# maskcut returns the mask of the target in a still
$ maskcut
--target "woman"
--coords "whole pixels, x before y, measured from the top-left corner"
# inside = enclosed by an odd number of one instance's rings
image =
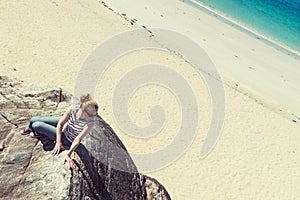
[[[72,154],[80,144],[83,138],[92,130],[94,123],[94,118],[97,114],[98,110],[98,104],[93,100],[89,94],[80,96],[80,106],[72,106],[65,112],[61,118],[56,117],[52,116],[36,116],[32,117],[28,126],[28,127],[21,131],[21,134],[29,134],[33,137],[41,137],[45,136],[54,142],[56,142],[55,146],[52,152],[53,156],[59,155],[60,151],[64,149],[64,146],[68,146],[69,150],[65,158],[64,159],[64,163],[68,163],[69,167],[74,169],[76,166],[71,157]]]

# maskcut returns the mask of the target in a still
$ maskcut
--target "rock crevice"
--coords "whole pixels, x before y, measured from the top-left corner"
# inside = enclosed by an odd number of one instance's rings
[[[97,117],[96,124],[92,132],[86,137],[81,145],[77,149],[73,159],[78,167],[74,170],[69,170],[67,166],[63,164],[63,159],[66,154],[66,151],[55,157],[51,155],[51,149],[55,145],[46,138],[39,139],[32,139],[29,135],[24,136],[19,133],[20,129],[24,128],[27,124],[32,116],[39,115],[50,115],[61,116],[70,104],[72,96],[68,93],[60,88],[39,84],[26,87],[23,82],[6,76],[0,76],[0,123],[1,127],[0,132],[0,199],[94,199],[104,200],[137,199],[170,199],[168,192],[159,182],[154,179],[139,173],[134,163],[124,145],[109,125],[99,116]]]

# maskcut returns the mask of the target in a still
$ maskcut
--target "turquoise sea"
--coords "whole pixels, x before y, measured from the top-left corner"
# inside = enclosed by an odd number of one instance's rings
[[[273,40],[298,52],[300,52],[300,0],[193,0],[195,1],[199,1],[216,10],[220,12],[226,16],[235,20],[255,31]],[[193,1],[184,1],[190,3]]]

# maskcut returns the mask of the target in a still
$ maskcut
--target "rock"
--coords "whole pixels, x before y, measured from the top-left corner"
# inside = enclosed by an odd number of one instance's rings
[[[35,115],[53,115],[60,116],[70,104],[72,95],[68,93],[60,88],[40,84],[27,87],[21,81],[4,76],[0,76],[0,123],[1,127],[0,134],[0,199],[98,199],[102,200],[137,199],[170,199],[168,192],[159,182],[154,179],[139,173],[134,163],[124,145],[109,125],[99,116],[97,117],[96,124],[92,132],[87,136],[74,154],[74,160],[77,166],[76,170],[69,170],[67,166],[63,164],[63,159],[67,151],[62,152],[59,156],[54,157],[50,154],[54,144],[46,138],[37,139],[33,139],[29,136],[20,135],[19,131],[26,126],[30,118]]]

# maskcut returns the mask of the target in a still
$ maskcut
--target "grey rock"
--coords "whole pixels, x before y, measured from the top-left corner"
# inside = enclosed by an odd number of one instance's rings
[[[23,82],[6,76],[0,76],[0,183],[0,199],[93,199],[107,200],[132,199],[170,199],[168,192],[159,182],[154,179],[139,173],[134,163],[124,145],[109,125],[99,116],[97,117],[96,124],[92,132],[87,136],[82,144],[78,147],[73,159],[78,167],[74,170],[69,170],[67,166],[63,164],[63,159],[66,153],[66,151],[55,157],[50,154],[54,144],[46,138],[34,139],[27,135],[22,135],[18,132],[25,127],[32,116],[39,115],[51,115],[60,116],[71,103],[72,95],[68,93],[60,88],[41,84],[26,87]]]

